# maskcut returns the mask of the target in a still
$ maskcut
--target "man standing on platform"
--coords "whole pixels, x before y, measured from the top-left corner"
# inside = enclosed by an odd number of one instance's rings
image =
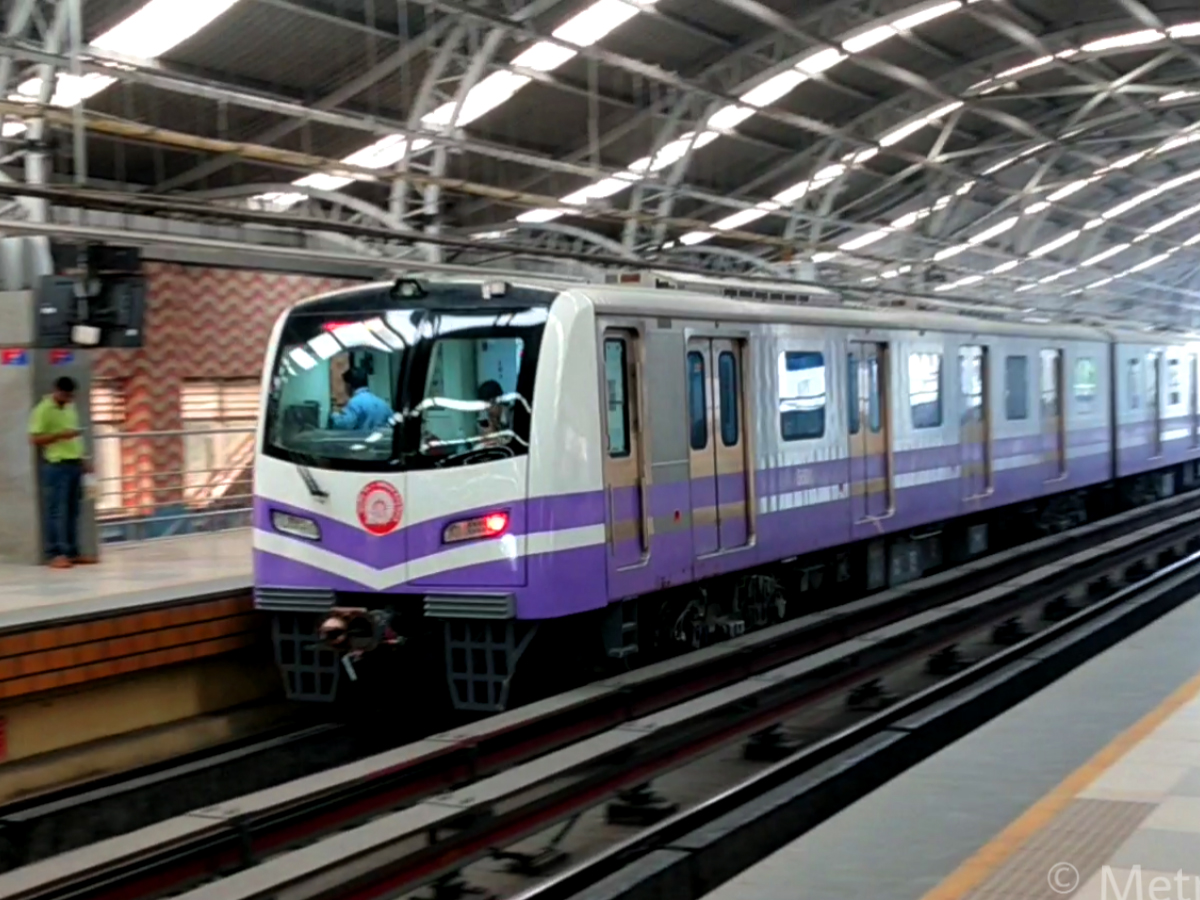
[[[81,427],[74,401],[75,383],[70,377],[61,377],[55,383],[54,391],[42,399],[32,411],[29,429],[32,443],[40,449],[43,458],[42,479],[45,526],[45,551],[50,567],[60,569],[70,568],[75,564],[92,564],[97,560],[80,555],[78,545],[78,523],[81,507],[84,473],[91,471],[89,460],[85,458]]]

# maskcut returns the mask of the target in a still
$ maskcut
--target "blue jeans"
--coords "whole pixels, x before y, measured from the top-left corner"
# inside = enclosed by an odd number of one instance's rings
[[[48,559],[59,557],[75,558],[79,556],[77,535],[82,493],[83,464],[78,461],[55,463],[43,463],[43,500],[45,508],[45,528],[44,551]]]

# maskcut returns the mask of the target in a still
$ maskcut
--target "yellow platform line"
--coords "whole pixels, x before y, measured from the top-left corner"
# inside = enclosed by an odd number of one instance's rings
[[[1165,699],[1153,710],[1117,737],[1045,795],[1001,832],[989,841],[937,886],[924,895],[922,900],[957,900],[981,884],[1031,838],[1049,824],[1083,791],[1172,715],[1200,693],[1200,672]]]

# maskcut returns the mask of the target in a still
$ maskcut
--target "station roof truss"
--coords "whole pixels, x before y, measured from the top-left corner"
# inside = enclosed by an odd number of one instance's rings
[[[589,259],[825,284],[857,299],[890,303],[906,295],[1034,317],[1111,317],[1188,330],[1200,324],[1200,6],[1187,0],[578,0],[6,0],[0,46],[2,167],[0,224],[113,220],[119,193],[161,205],[152,215],[189,219],[202,214],[336,236],[341,251],[391,263],[512,267],[577,274]]]

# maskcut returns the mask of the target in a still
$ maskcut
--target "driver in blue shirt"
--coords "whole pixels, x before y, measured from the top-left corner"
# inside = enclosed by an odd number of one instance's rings
[[[352,367],[342,375],[350,399],[341,411],[331,414],[332,427],[339,430],[366,430],[383,428],[391,421],[393,410],[388,402],[373,394],[368,387],[368,374],[361,369]]]

